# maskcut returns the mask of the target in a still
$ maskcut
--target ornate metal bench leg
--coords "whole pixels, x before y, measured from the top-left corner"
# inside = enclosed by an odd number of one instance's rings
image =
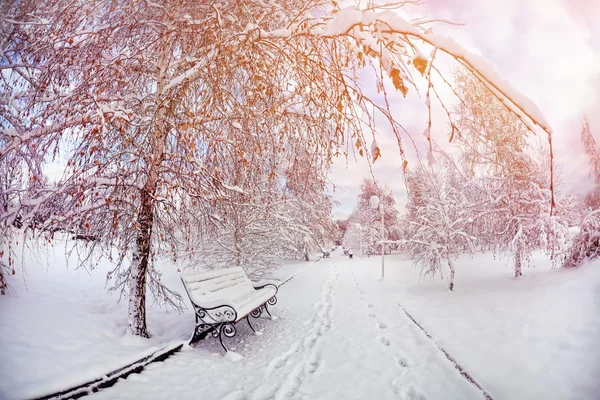
[[[252,330],[252,331],[256,333],[256,331],[251,324],[250,321],[249,317],[247,315],[246,319],[248,324]]]
[[[250,314],[253,318],[259,318],[262,313],[262,306],[252,311]]]
[[[264,304],[264,309],[267,313],[272,320],[273,318],[268,309],[268,305],[275,305],[277,302],[277,298],[274,296],[268,300],[267,303]]]
[[[268,308],[267,304],[265,304],[264,307],[265,312],[269,315],[270,318],[272,318],[272,316],[269,311]]]
[[[224,344],[223,341],[222,336],[223,326],[225,325],[220,325],[218,329],[218,337],[221,345],[226,352],[228,351],[228,350]]]
[[[225,322],[216,327],[212,334],[213,334],[213,337],[218,337],[221,344],[221,345],[226,352],[229,351],[224,344],[222,336],[224,335],[229,338],[230,338],[236,335],[236,330],[235,325],[229,322]]]

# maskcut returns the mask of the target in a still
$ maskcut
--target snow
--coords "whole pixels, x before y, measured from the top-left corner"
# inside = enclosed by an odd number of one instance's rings
[[[108,263],[100,265],[93,275],[71,269],[75,262],[71,262],[69,269],[64,258],[64,244],[38,254],[30,253],[25,261],[27,275],[25,279],[14,279],[10,281],[15,295],[0,297],[0,346],[3,360],[0,369],[0,399],[31,398],[77,385],[96,378],[143,357],[177,340],[189,337],[194,322],[181,324],[180,316],[155,309],[149,309],[149,324],[154,326],[154,338],[146,340],[126,335],[127,323],[126,301],[118,303],[118,294],[107,295],[104,279],[110,267]]]
[[[195,64],[195,65],[179,75],[171,79],[165,86],[162,93],[166,93],[173,88],[179,85],[188,79],[193,79],[195,75],[202,71],[206,66],[206,60],[201,60]],[[216,51],[213,49],[208,52],[207,59],[209,59],[215,55]]]
[[[223,183],[222,185],[225,189],[243,194],[247,194],[243,189],[238,186],[234,185],[228,185]]]
[[[419,280],[419,270],[400,255],[386,256],[386,279],[380,280],[380,257],[348,259],[338,249],[328,258],[309,263],[291,262],[277,272],[276,278],[285,284],[280,287],[277,304],[269,309],[280,318],[271,320],[265,315],[251,322],[263,335],[254,335],[245,322],[236,325],[238,333],[234,338],[223,338],[231,351],[224,354],[217,339],[210,337],[160,362],[147,366],[145,370],[93,395],[91,399],[196,399],[201,392],[203,399],[281,399],[285,398],[336,399],[483,399],[482,391],[466,380],[438,347],[442,347],[493,399],[595,399],[600,392],[600,319],[600,262],[589,263],[577,269],[550,269],[549,261],[536,254],[533,268],[526,268],[522,278],[513,279],[510,266],[488,254],[460,257],[456,262],[455,292],[448,291],[445,280]],[[0,371],[0,398],[25,398],[46,394],[96,377],[165,345],[189,338],[195,323],[191,309],[180,315],[149,307],[148,325],[153,339],[139,339],[126,336],[126,303],[117,303],[118,296],[105,294],[104,277],[109,265],[102,265],[91,275],[67,269],[59,247],[52,249],[41,267],[29,255],[26,281],[11,279],[17,296],[0,298],[0,346],[3,350],[3,362]],[[176,266],[164,264],[164,283],[183,293]],[[433,341],[403,313],[405,308],[432,337]]]
[[[374,139],[371,145],[371,155],[374,163],[378,158],[379,158],[381,154],[379,146],[376,140]]]
[[[430,128],[428,125],[428,128],[427,126],[423,132],[423,136],[428,140],[430,140],[431,136],[430,135]]]
[[[394,268],[386,275],[391,278],[387,288],[397,294],[395,297],[438,341],[496,399],[526,398],[531,399],[595,399],[600,393],[600,383],[596,378],[600,372],[600,322],[597,317],[600,311],[600,263],[596,262],[583,266],[578,270],[550,269],[549,261],[538,254],[533,261],[535,268],[523,269],[523,277],[516,279],[511,276],[510,266],[485,254],[472,257],[461,257],[457,263],[455,294],[444,290],[440,281],[427,281],[416,284],[413,277],[418,271],[407,268],[401,272]]]
[[[238,362],[244,359],[243,355],[240,354],[232,351],[227,351],[224,356],[228,361],[233,362]]]

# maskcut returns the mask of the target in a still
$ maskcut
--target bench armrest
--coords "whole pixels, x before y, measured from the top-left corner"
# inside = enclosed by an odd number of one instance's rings
[[[261,280],[259,281],[253,281],[252,284],[255,289],[260,289],[266,286],[273,286],[277,289],[276,290],[278,289],[277,282],[276,282],[272,280]]]
[[[238,314],[236,309],[232,302],[224,300],[216,300],[218,301],[204,302],[202,306],[194,304],[195,311],[198,319],[205,323],[210,324],[224,322],[236,322]]]

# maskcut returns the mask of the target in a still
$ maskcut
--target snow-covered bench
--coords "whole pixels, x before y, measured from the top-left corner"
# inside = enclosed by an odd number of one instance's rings
[[[184,275],[181,279],[195,311],[196,324],[190,344],[198,340],[203,340],[210,331],[214,338],[218,337],[223,348],[227,351],[221,336],[233,337],[236,333],[235,324],[245,318],[252,330],[256,332],[250,323],[249,317],[258,318],[264,310],[271,317],[267,305],[274,305],[277,301],[276,296],[278,289],[277,285],[271,281],[251,282],[241,267],[235,267],[218,270]]]

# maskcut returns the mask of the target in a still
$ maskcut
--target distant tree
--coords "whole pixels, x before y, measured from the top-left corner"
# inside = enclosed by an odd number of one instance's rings
[[[346,232],[348,228],[348,219],[343,220],[339,219],[341,220],[336,220],[335,222],[337,226],[336,243],[337,243],[341,244]]]
[[[448,288],[453,291],[456,268],[454,261],[459,254],[466,251],[474,252],[477,238],[468,233],[472,224],[476,208],[469,200],[465,194],[468,190],[470,183],[460,178],[453,168],[444,168],[443,161],[432,167],[420,166],[407,174],[408,199],[407,210],[404,221],[407,227],[406,237],[403,243],[403,250],[409,254],[421,268],[425,276],[443,275],[444,265],[448,266],[449,275]]]
[[[582,116],[581,141],[584,147],[585,153],[587,157],[590,169],[590,175],[594,180],[594,187],[587,193],[585,195],[581,203],[582,211],[584,216],[589,212],[600,208],[600,148],[597,144],[592,132],[587,115]]]
[[[390,188],[379,185],[375,181],[364,178],[361,183],[360,190],[356,206],[348,221],[348,226],[356,225],[360,226],[358,237],[355,228],[350,234],[353,239],[344,239],[345,243],[352,242],[355,247],[357,244],[357,240],[364,251],[373,252],[380,251],[381,231],[381,213],[380,209],[372,209],[370,205],[370,200],[372,196],[378,196],[383,207],[384,213],[384,240],[397,240],[400,234],[398,229],[399,223],[399,215],[398,211],[395,207],[395,200],[392,192]]]
[[[600,149],[597,144],[592,133],[589,121],[587,115],[583,115],[582,120],[581,140],[590,165],[590,174],[593,178],[596,184],[596,185],[600,185]]]
[[[290,137],[284,142],[253,135],[243,135],[238,128],[222,132],[224,142],[236,142],[236,147],[224,146],[222,150],[213,149],[211,156],[219,171],[223,181],[227,183],[208,205],[198,202],[190,211],[196,212],[198,229],[192,230],[192,250],[187,252],[192,265],[200,265],[211,268],[220,268],[232,265],[243,266],[250,275],[263,275],[271,272],[283,258],[300,257],[308,260],[310,251],[321,251],[326,242],[332,241],[335,230],[331,217],[333,201],[325,192],[326,175],[329,165],[327,159],[321,159],[307,143]],[[263,151],[254,151],[259,145]]]
[[[583,215],[587,214],[589,212],[600,208],[600,190],[595,188],[585,194],[581,200],[581,207]]]
[[[589,122],[587,116],[583,116],[581,138],[590,167],[590,173],[593,177],[595,181],[595,188],[587,194],[583,200],[582,205],[582,210],[583,218],[580,224],[580,231],[573,237],[564,262],[564,266],[570,268],[579,266],[587,260],[597,258],[600,254],[600,150],[592,134]]]

